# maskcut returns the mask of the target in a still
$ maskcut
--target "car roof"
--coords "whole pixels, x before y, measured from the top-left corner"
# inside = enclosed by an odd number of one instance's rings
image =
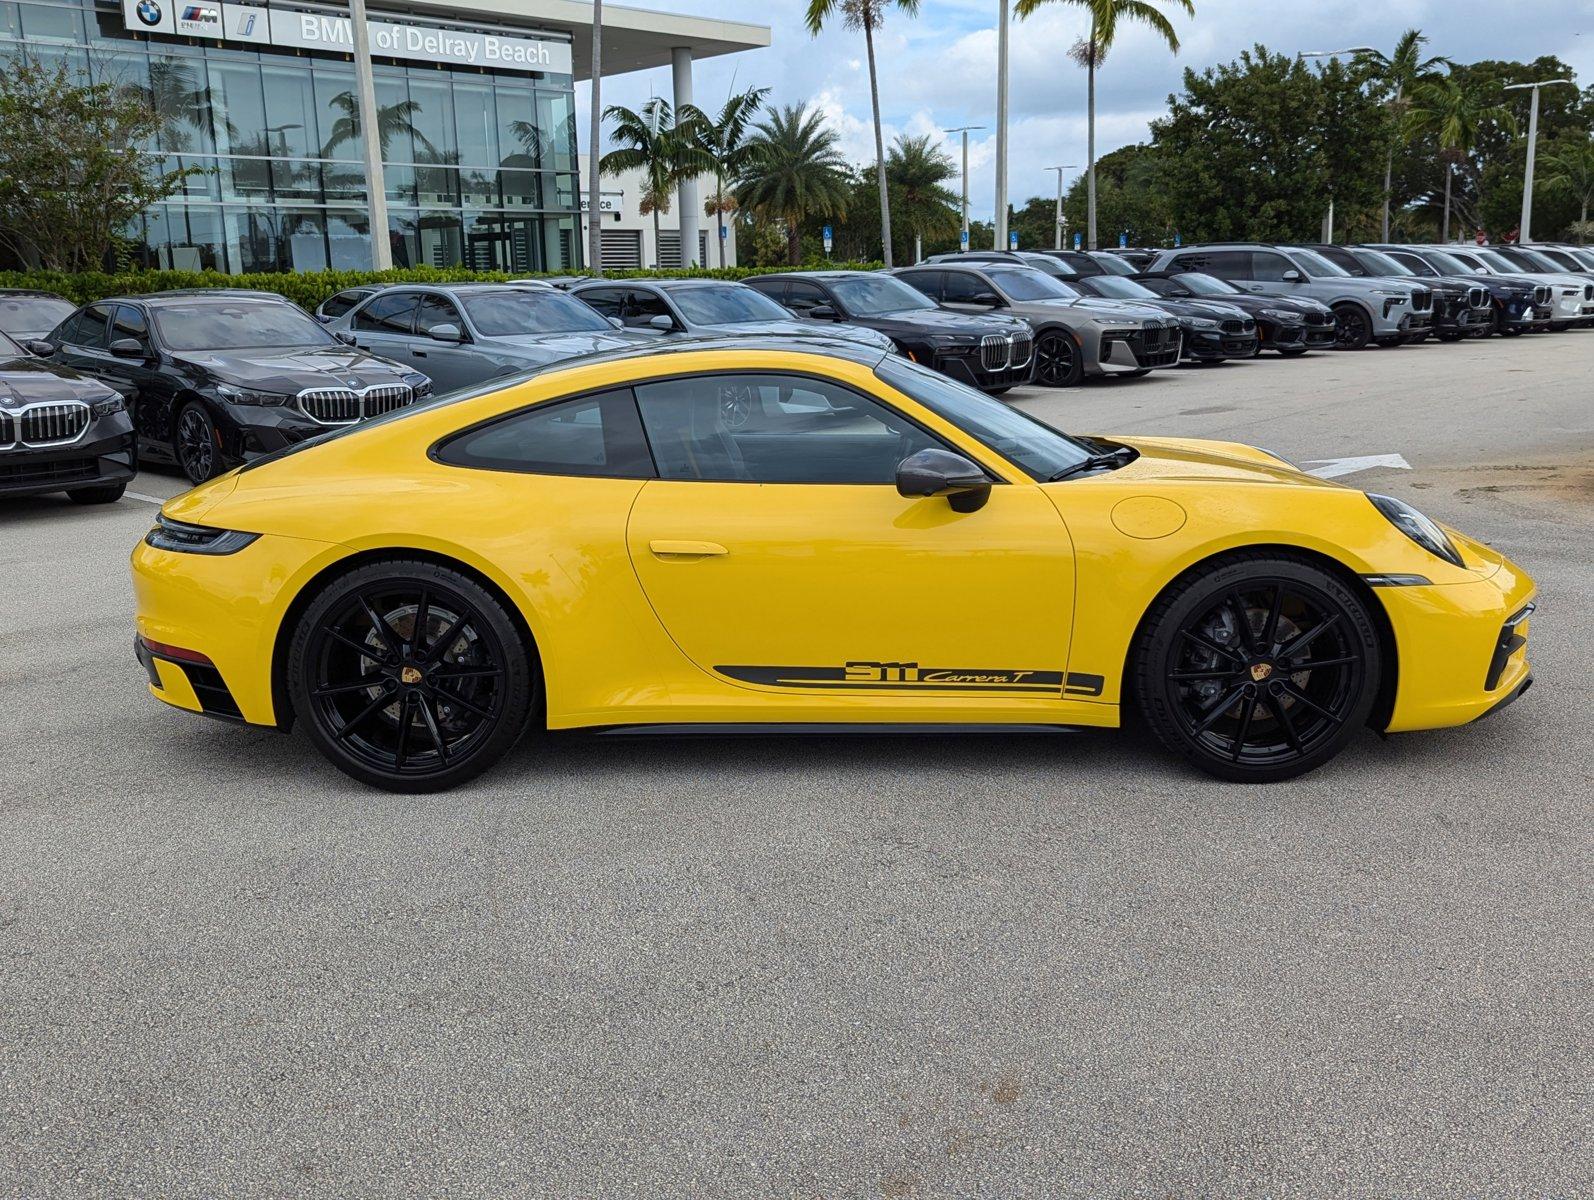
[[[287,298],[279,293],[246,289],[214,288],[194,288],[190,289],[174,289],[162,292],[106,297],[92,303],[120,301],[132,301],[158,305],[165,301],[191,300],[195,298],[212,297],[237,300],[243,299],[292,304]]]
[[[856,270],[836,270],[788,271],[770,273],[754,277],[756,279],[841,279],[872,276],[878,272]]]
[[[0,295],[24,296],[62,300],[71,303],[70,299],[58,293],[43,289],[0,287]]]

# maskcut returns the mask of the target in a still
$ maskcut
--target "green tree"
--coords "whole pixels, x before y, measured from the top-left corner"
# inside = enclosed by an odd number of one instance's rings
[[[789,265],[800,264],[802,221],[811,216],[840,216],[847,209],[849,172],[836,144],[836,133],[824,127],[823,114],[801,103],[775,111],[756,127],[751,159],[736,188],[737,202],[768,219],[780,219],[786,228]]]
[[[1387,97],[1393,119],[1391,127],[1397,134],[1404,129],[1404,120],[1416,88],[1434,79],[1440,70],[1450,66],[1449,60],[1442,57],[1423,58],[1422,51],[1428,40],[1417,28],[1407,29],[1399,39],[1392,54],[1386,55],[1377,50],[1358,53],[1356,61],[1376,88]],[[1382,202],[1381,241],[1389,241],[1391,194],[1396,141],[1392,140],[1386,152]]]
[[[1580,214],[1576,226],[1579,242],[1587,242],[1589,220],[1588,215],[1590,204],[1594,197],[1594,140],[1584,138],[1553,147],[1543,160],[1544,172],[1536,181],[1549,191],[1562,191],[1573,197],[1580,205]]]
[[[25,55],[13,58],[0,75],[0,239],[22,262],[52,271],[103,270],[119,236],[144,210],[178,192],[188,176],[203,173],[197,168],[163,171],[159,159],[141,152],[140,147],[154,142],[162,124],[146,90],[85,81],[63,61],[44,61]]]
[[[706,168],[702,154],[679,134],[670,104],[661,98],[652,98],[637,112],[623,106],[611,106],[604,110],[604,119],[613,122],[609,138],[618,147],[602,156],[599,166],[600,175],[613,175],[628,171],[639,171],[643,177],[640,212],[653,218],[655,256],[658,252],[661,214],[669,211],[671,190],[684,178]]]
[[[1422,81],[1415,86],[1404,122],[1407,134],[1429,134],[1434,138],[1444,170],[1444,192],[1441,242],[1450,241],[1453,183],[1457,166],[1471,167],[1470,157],[1477,144],[1480,130],[1486,122],[1493,122],[1504,128],[1514,129],[1515,119],[1508,109],[1477,91],[1463,87],[1452,74]]]
[[[881,236],[884,264],[888,269],[893,265],[890,205],[873,33],[883,24],[886,11],[893,6],[909,17],[917,16],[920,0],[809,0],[806,22],[811,35],[818,36],[827,20],[839,16],[845,28],[862,30],[865,38],[876,151],[876,171],[881,219]]]
[[[1153,146],[1139,144],[1119,148],[1102,157],[1097,164],[1098,188],[1098,221],[1110,245],[1115,244],[1119,233],[1127,233],[1130,244],[1171,244],[1174,226],[1165,186],[1166,165]],[[1064,215],[1070,229],[1084,230],[1088,216],[1087,182],[1082,175],[1071,184],[1064,197]],[[1050,245],[1055,233],[1054,203],[1047,211],[1043,245]]]
[[[916,138],[898,137],[889,152],[886,173],[892,189],[890,201],[895,214],[913,235],[913,262],[922,259],[923,239],[957,231],[961,223],[958,197],[944,184],[958,173],[951,159],[927,134]]]
[[[1086,10],[1090,18],[1089,36],[1075,44],[1069,53],[1087,72],[1087,236],[1089,249],[1097,248],[1097,196],[1095,143],[1096,73],[1114,43],[1120,21],[1144,23],[1161,36],[1172,52],[1177,53],[1180,47],[1177,33],[1166,15],[1149,0],[1019,0],[1014,10],[1020,18],[1027,18],[1043,4],[1050,2],[1068,3]],[[1194,0],[1165,0],[1174,8],[1194,16]]]
[[[726,189],[726,181],[738,178],[752,162],[753,146],[750,136],[752,121],[772,89],[764,86],[730,96],[714,118],[695,105],[684,105],[678,114],[678,125],[683,135],[712,165],[715,182],[714,193],[705,201],[705,215],[716,217],[720,267],[725,267],[725,217],[735,209],[735,199]]]

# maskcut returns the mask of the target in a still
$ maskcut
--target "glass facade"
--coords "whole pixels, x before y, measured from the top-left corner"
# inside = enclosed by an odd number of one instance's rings
[[[125,30],[121,10],[107,5],[0,1],[0,56],[64,57],[91,77],[139,88],[165,119],[157,144],[145,147],[170,169],[199,166],[180,194],[150,210],[127,234],[146,267],[238,272],[370,268],[370,226],[352,62],[344,55],[137,35]],[[375,60],[374,73],[393,263],[513,271],[564,271],[579,267],[580,241],[573,83],[569,76]]]

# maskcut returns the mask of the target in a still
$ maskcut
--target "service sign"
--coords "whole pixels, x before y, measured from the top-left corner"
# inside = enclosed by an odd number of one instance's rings
[[[122,0],[125,25],[129,30],[347,53],[354,49],[350,18],[334,14],[223,3],[218,0]],[[573,70],[571,46],[564,42],[473,31],[447,30],[408,21],[372,17],[367,20],[371,51],[375,56],[569,75]]]

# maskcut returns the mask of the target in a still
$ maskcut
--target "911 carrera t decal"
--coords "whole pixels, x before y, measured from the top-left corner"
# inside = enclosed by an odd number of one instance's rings
[[[1100,695],[1103,683],[1102,676],[1067,674],[1057,671],[1022,669],[958,668],[924,667],[915,662],[851,661],[840,667],[812,667],[716,666],[716,671],[738,681],[768,686],[841,690],[893,690],[1055,693],[1062,689],[1071,695]]]

